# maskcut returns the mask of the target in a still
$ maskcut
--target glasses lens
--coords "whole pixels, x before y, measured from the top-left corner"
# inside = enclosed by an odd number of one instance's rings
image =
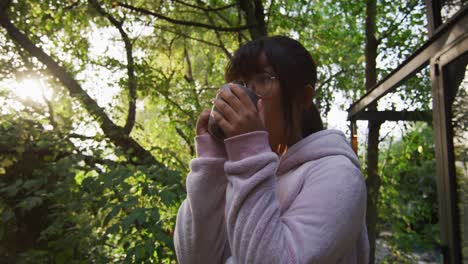
[[[277,78],[274,77],[267,73],[259,73],[261,74],[256,74],[250,77],[248,82],[246,82],[242,79],[238,79],[233,81],[233,83],[239,84],[245,86],[250,89],[251,89],[258,95],[262,97],[264,97],[269,96],[272,85],[273,80]]]

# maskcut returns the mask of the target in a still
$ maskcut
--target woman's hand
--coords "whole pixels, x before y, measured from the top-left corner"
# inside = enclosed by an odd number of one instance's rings
[[[213,111],[213,117],[218,126],[223,130],[227,138],[233,137],[242,134],[260,130],[266,130],[263,120],[263,108],[262,99],[258,99],[258,111],[246,93],[241,88],[234,84],[230,84],[230,89],[222,89],[219,94],[220,99],[213,99],[214,104],[220,113]]]
[[[201,112],[197,121],[196,128],[196,134],[197,136],[202,135],[208,133],[208,123],[210,115],[211,110],[210,109],[206,109]]]

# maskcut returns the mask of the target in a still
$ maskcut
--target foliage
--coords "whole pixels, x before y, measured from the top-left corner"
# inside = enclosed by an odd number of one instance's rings
[[[382,153],[380,164],[382,183],[380,191],[379,209],[380,229],[390,233],[390,237],[385,237],[395,249],[405,252],[428,250],[434,250],[439,243],[438,206],[435,176],[435,153],[432,127],[425,124],[418,123],[412,126],[400,140],[394,143],[390,142],[388,150]]]
[[[1,158],[0,207],[2,225],[0,227],[0,253],[6,262],[27,263],[61,263],[65,262],[80,263],[96,262],[100,263],[117,262],[139,262],[144,261],[169,263],[174,257],[172,239],[173,225],[182,192],[180,188],[180,174],[174,171],[162,170],[154,166],[133,165],[129,162],[106,160],[98,150],[89,156],[78,153],[71,141],[62,139],[57,131],[45,129],[40,122],[13,115],[2,116],[0,148],[3,154]]]

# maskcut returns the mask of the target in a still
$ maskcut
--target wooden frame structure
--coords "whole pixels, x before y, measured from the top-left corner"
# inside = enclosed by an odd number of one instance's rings
[[[449,117],[449,105],[447,105],[447,81],[444,72],[445,67],[456,59],[468,55],[468,5],[464,6],[446,22],[442,24],[441,13],[442,0],[426,0],[429,40],[403,63],[382,80],[371,90],[354,103],[348,110],[348,119],[351,123],[351,141],[356,142],[356,120],[407,121],[432,121],[434,125],[434,138],[436,150],[436,160],[437,186],[441,235],[441,251],[443,255],[443,263],[462,263],[459,217],[457,205],[457,190],[454,163],[454,152],[451,128]],[[367,107],[398,87],[404,81],[418,72],[426,65],[430,65],[432,87],[433,105],[432,111],[366,111]]]

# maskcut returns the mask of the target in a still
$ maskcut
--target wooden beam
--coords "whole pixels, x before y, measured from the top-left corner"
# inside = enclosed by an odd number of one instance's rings
[[[442,26],[441,11],[441,7],[442,5],[441,0],[426,0],[426,16],[428,24],[427,26],[428,28],[428,34],[430,38],[441,24]]]
[[[356,120],[381,121],[421,121],[432,122],[432,111],[364,111],[357,114],[353,119]]]

